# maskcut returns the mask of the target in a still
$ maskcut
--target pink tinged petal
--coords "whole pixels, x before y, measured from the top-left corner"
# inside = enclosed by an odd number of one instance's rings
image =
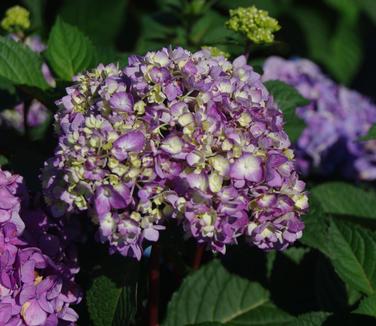
[[[36,300],[31,300],[33,301],[26,302],[22,307],[21,314],[25,322],[28,326],[37,326],[44,325],[45,322],[47,318],[47,313],[41,308],[39,304]]]
[[[51,300],[57,297],[61,292],[63,283],[61,278],[59,278],[55,283],[53,287],[47,292],[47,299],[50,300]]]
[[[230,177],[236,179],[242,180],[243,179],[253,182],[260,182],[263,177],[262,161],[261,159],[250,154],[245,154],[234,162],[231,167],[230,173]]]
[[[40,295],[47,292],[50,288],[51,289],[54,284],[54,279],[51,278],[53,277],[45,277],[37,286],[37,295]]]
[[[58,319],[56,315],[55,314],[51,314],[47,319],[44,325],[45,326],[57,326],[58,324]]]
[[[35,263],[35,268],[45,268],[47,266],[46,259],[39,251],[37,252],[35,252],[31,255],[30,260],[33,260]]]
[[[158,241],[159,236],[159,232],[156,230],[152,228],[146,228],[143,233],[145,238],[146,239],[150,241],[154,242]]]
[[[5,323],[2,325],[6,325],[6,324],[9,320],[11,318],[12,312],[12,304],[8,303],[1,303],[0,306],[0,323]]]
[[[142,256],[142,252],[140,247],[137,245],[133,245],[131,248],[134,254],[134,257],[138,260],[140,260]]]
[[[73,322],[77,321],[79,317],[77,313],[71,308],[67,307],[68,308],[63,309],[63,311],[58,315],[60,319],[71,322]]]
[[[25,225],[23,221],[18,213],[13,212],[13,213],[9,221],[11,223],[15,225],[17,229],[17,233],[18,235],[22,234],[25,228]]]
[[[96,212],[98,216],[102,216],[109,212],[111,208],[109,198],[106,193],[108,191],[107,187],[99,187],[97,190],[95,197],[94,203]]]
[[[6,209],[0,209],[0,223],[3,223],[9,221],[11,217],[12,213],[12,211],[8,209],[4,210]]]
[[[28,260],[30,261],[26,261],[21,267],[21,278],[22,282],[29,284],[34,282],[35,276],[34,272],[35,270],[35,262],[32,260]]]
[[[126,134],[120,137],[115,141],[113,145],[112,154],[119,160],[125,160],[128,156],[127,152],[140,152],[144,148],[145,144],[145,138],[144,134],[140,131],[131,131]]]
[[[16,205],[19,201],[17,197],[16,197],[5,188],[0,188],[0,208],[3,209],[10,209]]]
[[[43,295],[38,298],[38,302],[40,306],[44,311],[48,313],[52,313],[54,312],[54,308],[51,302],[46,299],[46,294]]]
[[[24,285],[24,286],[20,294],[19,300],[21,305],[30,300],[36,296],[36,288],[33,284],[31,285]]]

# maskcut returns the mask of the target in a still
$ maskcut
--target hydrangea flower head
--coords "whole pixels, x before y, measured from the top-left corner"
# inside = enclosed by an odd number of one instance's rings
[[[20,6],[16,5],[8,9],[5,16],[1,22],[1,25],[4,30],[10,32],[14,33],[12,32],[24,31],[30,28],[30,17],[29,19],[30,14],[29,11],[24,8]]]
[[[70,306],[80,301],[81,297],[80,292],[74,282],[74,276],[78,271],[76,254],[71,241],[70,231],[66,231],[64,219],[54,222],[40,209],[30,209],[21,177],[5,171],[0,170],[0,321],[1,325],[37,326],[42,325],[73,325],[78,318],[77,314]]]
[[[277,20],[269,16],[267,11],[258,9],[254,6],[245,8],[241,7],[234,9],[230,9],[230,19],[226,22],[226,26],[231,30],[243,34],[251,41],[256,44],[265,43],[272,43],[274,40],[274,33],[280,29],[280,26]]]
[[[359,143],[359,138],[367,134],[369,129],[376,121],[376,108],[369,100],[358,93],[335,83],[322,73],[317,65],[307,59],[287,60],[277,57],[272,57],[265,61],[263,80],[281,80],[295,87],[306,98],[312,102],[305,107],[297,109],[297,115],[303,119],[307,126],[297,142],[298,166],[302,172],[309,173],[312,168],[325,175],[340,171],[341,174],[347,177],[357,177],[368,180],[375,179],[375,174],[372,170],[373,163],[372,144]]]
[[[261,81],[242,55],[232,63],[221,56],[212,56],[208,50],[191,53],[181,48],[165,49],[142,56],[131,56],[127,67],[121,71],[115,65],[103,66],[77,77],[75,85],[67,89],[67,95],[59,101],[60,109],[55,118],[60,141],[54,156],[47,163],[42,177],[47,201],[57,216],[70,212],[89,211],[94,222],[99,225],[99,239],[110,244],[110,250],[140,259],[144,243],[157,241],[167,221],[174,221],[181,225],[186,234],[215,251],[224,253],[227,245],[234,244],[242,234],[252,243],[264,249],[284,249],[302,235],[303,225],[299,217],[307,208],[307,198],[304,192],[304,183],[299,180],[293,166],[293,154],[288,137],[283,130],[283,116]]]

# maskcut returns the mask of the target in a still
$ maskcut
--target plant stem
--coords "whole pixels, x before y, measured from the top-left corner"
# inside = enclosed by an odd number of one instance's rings
[[[159,251],[159,247],[158,243],[154,243],[152,247],[151,259],[150,264],[150,281],[149,304],[149,326],[159,326],[159,310],[158,306],[159,302],[159,281],[160,277],[159,262],[160,257]]]
[[[197,245],[194,258],[193,264],[192,266],[194,270],[200,269],[199,268],[201,264],[202,259],[204,252],[205,247],[204,244],[197,244]]]
[[[251,41],[247,40],[245,45],[244,56],[245,56],[247,61],[248,61],[250,55],[251,47],[252,44]]]

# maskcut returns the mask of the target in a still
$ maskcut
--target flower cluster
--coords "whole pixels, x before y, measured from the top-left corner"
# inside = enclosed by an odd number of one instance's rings
[[[284,249],[302,235],[303,224],[299,217],[307,208],[307,198],[304,192],[304,185],[294,170],[293,154],[288,137],[283,130],[283,116],[261,81],[242,55],[232,63],[221,56],[214,56],[207,50],[191,53],[181,48],[148,52],[144,57],[135,56],[129,57],[129,65],[122,71],[112,65],[103,66],[77,77],[75,85],[67,89],[68,95],[59,101],[60,109],[55,118],[60,141],[54,156],[46,164],[42,176],[46,199],[56,217],[69,212],[90,211],[93,221],[99,224],[99,240],[109,243],[111,250],[140,259],[144,241],[157,241],[161,230],[165,228],[166,221],[173,220],[180,224],[187,235],[206,245],[214,251],[224,253],[227,245],[236,243],[239,236],[244,235],[250,243],[264,249]]]
[[[1,22],[1,27],[5,30],[9,32],[17,32],[29,29],[30,27],[30,17],[29,19],[30,14],[26,9],[20,6],[13,6],[6,11],[6,15]]]
[[[240,7],[235,9],[230,9],[230,19],[226,22],[226,26],[231,30],[238,32],[245,35],[249,40],[256,44],[265,43],[272,43],[274,40],[274,33],[278,31],[280,27],[277,20],[269,16],[267,11],[257,9],[254,5],[250,7],[244,8]]]
[[[31,209],[29,205],[26,191],[22,183],[22,177],[0,170],[0,321],[1,325],[27,326],[50,325],[73,325],[78,318],[78,314],[69,306],[80,301],[80,293],[74,281],[74,276],[78,271],[76,255],[72,242],[72,232],[65,229],[65,220],[53,221],[40,209]]]
[[[376,122],[376,107],[369,100],[357,93],[337,84],[324,75],[316,65],[310,61],[305,59],[287,60],[277,57],[272,57],[265,61],[263,80],[281,80],[295,87],[305,97],[311,101],[309,105],[297,109],[297,115],[303,119],[307,126],[297,142],[297,161],[299,169],[306,174],[310,172],[313,167],[321,174],[328,175],[336,171],[347,177],[358,177],[368,180],[375,179],[376,170],[374,170],[372,157],[375,145],[358,142],[359,137],[366,135],[371,126]]]

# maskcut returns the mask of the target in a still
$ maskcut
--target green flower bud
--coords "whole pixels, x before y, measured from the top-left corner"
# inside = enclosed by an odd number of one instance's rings
[[[274,41],[274,37],[273,33],[279,30],[280,26],[277,20],[269,16],[267,11],[257,9],[254,5],[253,7],[243,8],[241,7],[236,9],[230,10],[230,19],[226,22],[226,26],[231,30],[243,34],[251,41],[256,44],[265,43],[271,43]]]
[[[29,11],[24,8],[20,6],[13,6],[7,10],[5,16],[1,22],[1,25],[3,29],[9,32],[13,32],[22,31],[26,30],[30,28],[30,21],[29,17],[30,15]]]

